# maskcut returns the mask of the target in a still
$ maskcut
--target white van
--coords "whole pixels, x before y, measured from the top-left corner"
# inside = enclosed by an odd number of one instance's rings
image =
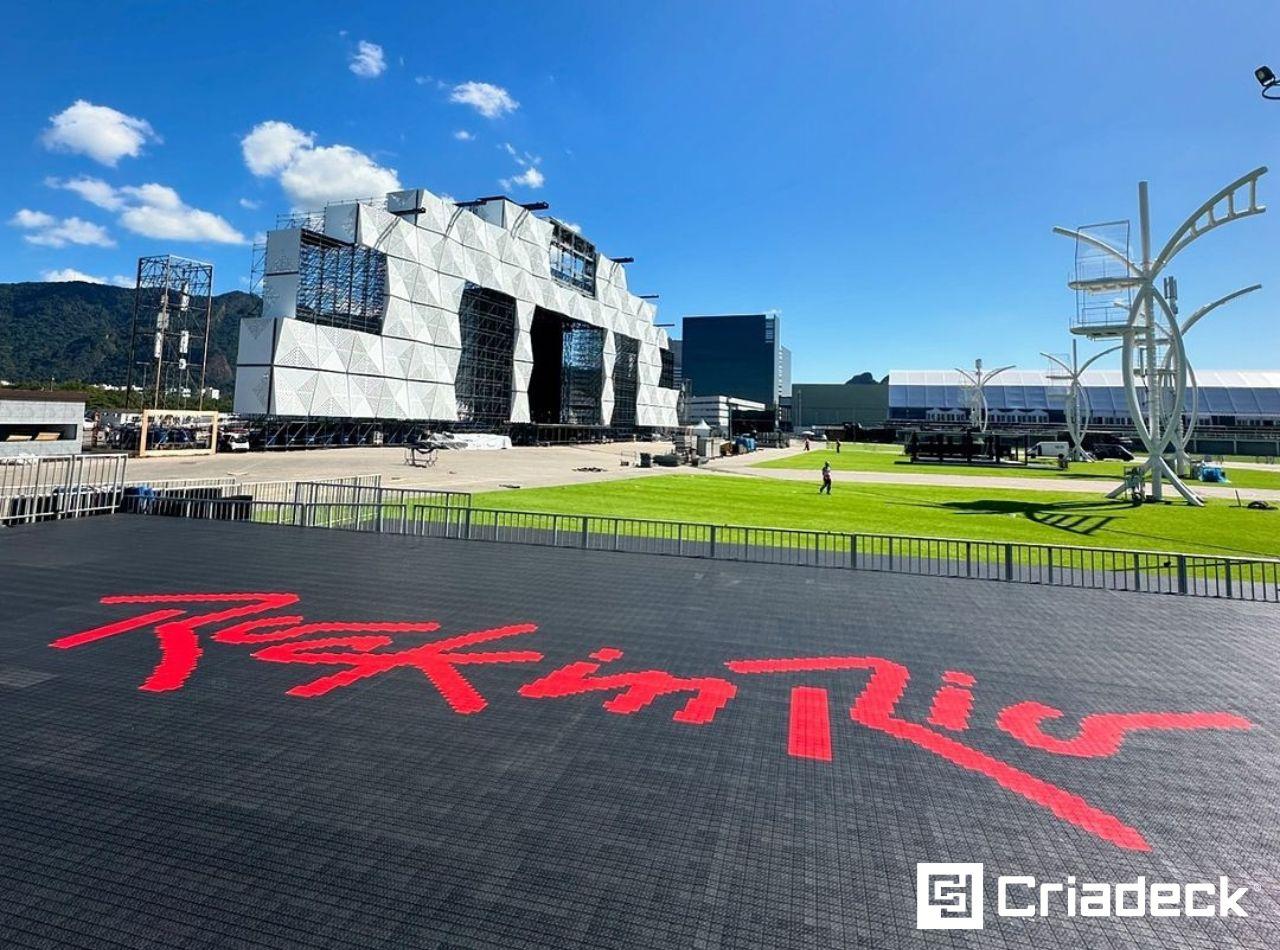
[[[1068,441],[1041,441],[1032,446],[1028,452],[1029,457],[1054,458],[1058,457],[1069,458],[1071,449]]]

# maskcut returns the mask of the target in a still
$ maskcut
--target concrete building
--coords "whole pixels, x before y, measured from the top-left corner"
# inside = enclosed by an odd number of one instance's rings
[[[779,406],[779,397],[791,393],[791,353],[780,341],[780,318],[775,314],[754,314],[688,316],[683,319],[682,354],[682,371],[684,379],[689,380],[694,396],[732,396],[764,404],[771,411]]]
[[[83,393],[62,391],[40,391],[0,388],[0,458],[77,454],[81,452],[86,398]]]
[[[845,424],[860,424],[866,426],[876,426],[884,423],[889,413],[889,388],[887,384],[850,384],[800,383],[792,387],[791,409],[793,428],[802,429],[817,426],[837,426]]]
[[[627,430],[675,427],[677,399],[667,333],[654,325],[655,306],[629,292],[624,265],[605,256],[575,230],[500,196],[456,204],[422,189],[393,192],[381,200],[334,204],[319,212],[298,214],[267,235],[262,316],[241,321],[234,411],[244,416],[310,420],[420,421],[495,432],[517,423]]]

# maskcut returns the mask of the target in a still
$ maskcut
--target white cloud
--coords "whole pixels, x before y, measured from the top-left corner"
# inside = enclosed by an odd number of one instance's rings
[[[288,165],[298,151],[312,147],[315,137],[284,122],[269,121],[258,124],[241,142],[243,155],[247,166],[254,175],[261,177],[278,173]]]
[[[151,238],[185,241],[201,241],[230,244],[246,244],[246,238],[224,219],[218,215],[186,205],[174,189],[160,184],[152,183],[134,187],[125,187],[118,190],[120,194],[128,196],[130,202],[120,215],[120,225],[133,232]]]
[[[504,190],[512,190],[516,185],[532,189],[541,188],[545,183],[545,177],[537,167],[542,159],[527,152],[522,153],[508,142],[499,146],[520,166],[526,171],[514,176],[500,179],[499,183]]]
[[[365,154],[348,146],[340,145],[316,147],[313,136],[278,120],[258,124],[241,142],[246,165],[258,177],[275,176],[292,202],[299,207],[318,207],[331,202],[380,195],[401,188],[396,170],[379,165]]]
[[[382,74],[386,69],[386,63],[383,49],[380,45],[362,40],[358,44],[356,53],[352,55],[349,65],[350,71],[363,78],[374,78]]]
[[[249,210],[257,210],[261,207],[261,203],[259,201],[246,198],[240,198],[237,203],[243,208]]]
[[[128,230],[141,235],[159,239],[237,244],[246,244],[245,237],[220,216],[186,205],[174,189],[155,183],[133,186],[115,187],[96,178],[83,177],[69,180],[46,179],[46,185],[72,191],[101,208],[119,212],[119,223]]]
[[[73,268],[61,268],[63,269],[46,270],[41,272],[41,279],[46,282],[67,282],[78,281],[96,284],[104,284],[108,282],[103,278],[84,273]]]
[[[472,106],[484,117],[492,119],[516,110],[520,105],[504,88],[488,83],[470,81],[453,86],[450,96],[451,102]]]
[[[521,186],[531,189],[541,188],[545,183],[545,176],[535,167],[529,165],[523,173],[509,178],[500,178],[500,183],[503,189],[511,190],[516,186]]]
[[[161,142],[160,138],[146,120],[131,116],[109,107],[96,105],[83,100],[78,100],[62,112],[50,117],[50,127],[43,132],[42,140],[48,149],[87,155],[99,163],[114,167],[122,157],[136,157],[148,141]]]
[[[470,141],[474,140],[475,136],[474,134],[461,128],[453,133],[453,138],[459,141]]]
[[[26,229],[47,228],[57,223],[57,219],[53,216],[44,212],[34,211],[25,208],[19,210],[11,219],[9,223],[14,226]]]
[[[102,180],[86,176],[76,178],[64,180],[52,177],[46,178],[44,183],[49,187],[72,191],[88,202],[107,210],[118,210],[125,204],[115,188]]]
[[[60,219],[43,212],[20,209],[10,220],[10,225],[25,230],[24,240],[32,245],[60,248],[69,244],[108,247],[115,246],[106,229],[99,225],[74,217]]]

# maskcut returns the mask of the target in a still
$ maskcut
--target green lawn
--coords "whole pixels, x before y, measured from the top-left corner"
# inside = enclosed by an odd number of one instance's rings
[[[1052,492],[839,483],[831,497],[817,495],[816,486],[790,480],[690,474],[649,477],[580,485],[481,493],[473,497],[477,507],[644,518],[680,521],[908,535],[1257,556],[1280,556],[1280,513],[1237,508],[1224,500],[1212,500],[1203,510],[1176,504],[1133,507],[1126,503]]]
[[[1047,479],[1104,479],[1118,483],[1123,477],[1124,469],[1135,463],[1116,461],[1101,461],[1089,463],[1072,463],[1066,472],[1058,470],[1055,464],[1033,462],[1027,466],[1007,464],[998,466],[911,462],[909,457],[903,454],[901,446],[893,445],[843,443],[840,453],[836,453],[833,444],[815,443],[811,451],[760,462],[754,467],[818,471],[826,460],[835,471],[916,472],[948,474],[959,477],[993,475]],[[1230,483],[1226,487],[1280,489],[1280,470],[1274,471],[1232,467],[1228,461],[1225,465]]]

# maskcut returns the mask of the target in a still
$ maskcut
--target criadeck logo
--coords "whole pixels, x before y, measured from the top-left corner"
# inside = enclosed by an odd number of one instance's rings
[[[984,920],[983,883],[983,865],[979,863],[917,863],[916,882],[916,929],[982,929]]]
[[[1072,874],[1060,880],[1040,880],[1030,875],[1000,875],[995,881],[995,916],[1002,918],[1031,917],[1214,917],[1249,916],[1240,903],[1249,890],[1245,887],[1233,888],[1228,877],[1219,875],[1217,882],[1149,882],[1145,876],[1120,883],[1080,881]],[[920,863],[916,871],[916,927],[925,930],[984,928],[983,864],[977,863]]]

